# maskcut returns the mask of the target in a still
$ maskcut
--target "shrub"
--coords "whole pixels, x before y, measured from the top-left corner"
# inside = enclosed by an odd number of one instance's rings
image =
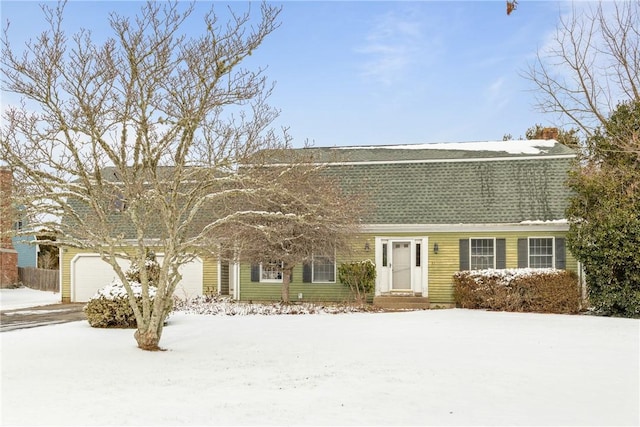
[[[376,272],[374,263],[369,260],[359,262],[343,263],[338,269],[338,277],[339,281],[350,288],[352,295],[360,304],[364,304],[366,300],[366,295],[374,289],[375,283]]]
[[[524,269],[507,269],[500,270],[462,271],[454,274],[454,298],[457,305],[462,308],[497,310],[504,311],[558,313],[578,313],[581,308],[581,298],[577,275],[573,272],[549,269],[540,270]]]
[[[154,252],[148,252],[145,262],[145,265],[147,276],[149,283],[157,283],[160,273],[160,266],[156,260]],[[130,267],[125,273],[125,276],[129,282],[142,283],[141,276],[141,271],[137,264],[133,263]]]
[[[111,284],[101,289],[89,300],[84,309],[88,322],[92,327],[111,328],[134,328],[137,326],[135,316],[132,308],[129,302],[129,298],[126,290],[123,284],[115,279]],[[134,293],[139,308],[142,309],[142,285],[132,281],[130,284]],[[150,300],[153,301],[156,288],[149,285]]]
[[[133,328],[137,327],[135,316],[125,287],[120,281],[114,280],[111,284],[99,290],[88,302],[84,310],[91,327],[116,328]],[[155,258],[154,254],[150,251],[147,255],[144,266],[146,270],[149,286],[150,303],[153,304],[156,288],[153,284],[158,282],[160,267]],[[129,282],[135,296],[138,307],[142,310],[142,288],[140,275],[141,271],[137,264],[133,263],[129,269],[125,272],[125,276]]]

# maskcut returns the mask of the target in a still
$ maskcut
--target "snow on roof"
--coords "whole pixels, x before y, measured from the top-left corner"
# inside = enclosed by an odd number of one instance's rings
[[[568,224],[568,221],[565,217],[564,219],[548,220],[529,220],[521,221],[520,224]]]
[[[548,140],[535,139],[531,140],[486,141],[470,142],[442,143],[407,144],[403,145],[356,146],[342,147],[333,147],[336,149],[377,149],[402,150],[445,150],[478,151],[505,152],[511,154],[540,154],[542,148],[552,148],[558,142],[554,140]]]

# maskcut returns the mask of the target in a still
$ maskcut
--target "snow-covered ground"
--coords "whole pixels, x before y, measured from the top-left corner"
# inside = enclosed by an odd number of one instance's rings
[[[0,289],[0,310],[5,310],[16,309],[39,306],[60,303],[61,299],[60,293],[39,291],[25,287],[10,289]]]
[[[261,316],[220,316],[178,313],[171,316],[161,342],[165,352],[144,352],[136,348],[132,330],[91,329],[85,321],[0,333],[2,364],[2,425],[405,425],[639,425],[640,320],[595,317],[491,312],[454,309],[410,312]]]

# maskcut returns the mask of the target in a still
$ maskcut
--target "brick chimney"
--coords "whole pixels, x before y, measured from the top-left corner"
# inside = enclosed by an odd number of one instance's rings
[[[13,229],[14,217],[12,213],[12,193],[13,177],[11,169],[4,166],[0,166],[0,287],[6,287],[18,284],[17,253],[12,244],[11,233]]]
[[[557,140],[559,133],[558,129],[554,127],[547,127],[543,128],[541,133],[542,133],[541,137],[545,140],[550,140],[552,139]]]

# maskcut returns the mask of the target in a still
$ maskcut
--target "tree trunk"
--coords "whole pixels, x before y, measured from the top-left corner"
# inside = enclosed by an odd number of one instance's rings
[[[160,310],[161,312],[159,316],[152,312],[151,318],[146,326],[138,324],[138,328],[135,333],[134,336],[140,349],[150,351],[155,351],[164,350],[159,345],[159,343],[162,333],[165,320],[169,312],[165,312],[164,305],[160,305],[152,307],[152,310]]]
[[[140,349],[150,351],[156,351],[163,350],[158,346],[160,337],[157,331],[153,328],[149,328],[145,330],[138,328],[135,333],[134,336]]]
[[[283,270],[283,280],[281,292],[281,298],[283,303],[289,304],[289,287],[292,275],[292,267],[284,267]]]

